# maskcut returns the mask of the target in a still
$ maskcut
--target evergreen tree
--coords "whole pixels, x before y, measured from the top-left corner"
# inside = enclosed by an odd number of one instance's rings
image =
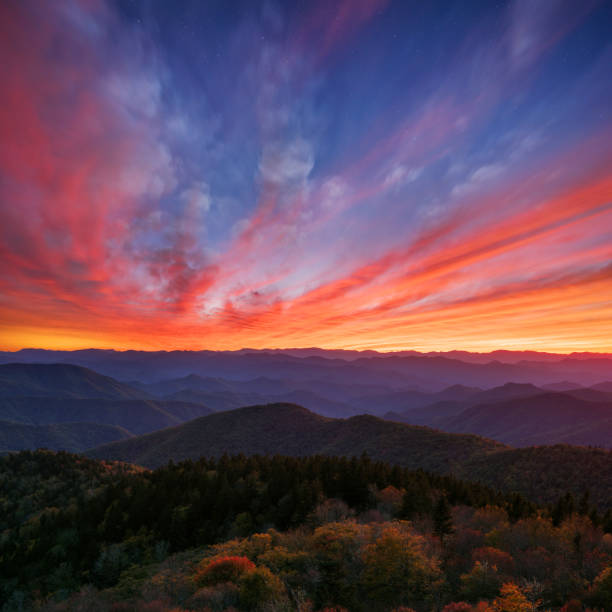
[[[438,537],[442,538],[453,533],[454,529],[452,520],[451,509],[445,494],[441,494],[433,511],[434,532]]]

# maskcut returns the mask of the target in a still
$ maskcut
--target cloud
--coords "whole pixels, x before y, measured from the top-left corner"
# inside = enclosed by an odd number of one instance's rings
[[[199,182],[195,182],[188,188],[183,190],[180,195],[180,199],[190,212],[190,216],[203,216],[210,210],[211,202],[210,190],[207,183],[200,181]]]
[[[281,143],[268,144],[264,148],[259,166],[260,174],[265,182],[281,184],[290,183],[301,183],[307,179],[314,166],[314,155],[312,146],[308,141],[298,138],[287,144]]]
[[[384,180],[383,183],[385,187],[389,187],[393,186],[397,187],[414,182],[420,177],[423,172],[423,167],[409,168],[402,164],[397,164],[389,171]]]
[[[454,186],[451,192],[453,196],[461,197],[468,194],[473,193],[486,186],[504,173],[505,167],[499,163],[491,163],[480,167],[473,171],[465,181],[459,184]]]

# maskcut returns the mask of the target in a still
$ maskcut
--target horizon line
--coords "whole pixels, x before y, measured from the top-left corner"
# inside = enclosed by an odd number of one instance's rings
[[[303,351],[340,352],[353,353],[373,353],[384,355],[411,353],[418,355],[429,355],[459,353],[465,353],[475,355],[491,355],[495,353],[533,353],[545,355],[561,355],[565,356],[578,355],[593,355],[612,356],[612,352],[591,350],[575,351],[558,351],[531,349],[497,349],[486,351],[477,351],[466,349],[457,349],[422,351],[415,349],[381,350],[375,349],[341,348],[326,348],[314,346],[305,347],[285,347],[279,348],[265,347],[261,348],[245,347],[238,349],[208,349],[204,348],[198,349],[148,349],[87,347],[70,349],[35,347],[24,347],[12,350],[0,348],[1,353],[18,353],[24,351],[35,351],[64,352],[69,353],[89,351],[99,351],[123,353],[131,352],[150,353],[172,353],[176,352],[189,353],[209,352],[214,353],[268,352]]]

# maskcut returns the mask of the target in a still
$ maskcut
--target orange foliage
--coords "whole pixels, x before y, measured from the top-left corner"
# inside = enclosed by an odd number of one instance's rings
[[[493,603],[493,609],[496,612],[531,612],[534,606],[529,601],[518,586],[511,582],[504,584],[500,590],[500,596],[495,599]]]

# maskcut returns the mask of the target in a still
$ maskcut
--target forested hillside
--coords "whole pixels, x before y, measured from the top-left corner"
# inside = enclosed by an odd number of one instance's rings
[[[420,468],[483,482],[510,491],[519,491],[542,503],[549,503],[568,489],[578,496],[588,489],[602,509],[612,507],[612,452],[599,449],[559,446],[528,449],[512,449],[499,443],[474,435],[445,433],[428,428],[387,421],[366,414],[346,419],[324,418],[292,404],[275,404],[263,406],[254,406],[210,415],[175,427],[103,446],[88,452],[89,456],[100,459],[127,461],[148,467],[158,467],[171,460],[196,459],[202,456],[220,456],[225,453],[266,454],[280,453],[295,456],[315,454],[358,456],[364,451],[374,458],[414,469]]]
[[[600,514],[585,495],[580,500],[566,495],[550,507],[538,507],[519,496],[502,494],[477,484],[361,458],[233,456],[172,464],[151,472],[122,464],[97,462],[74,455],[39,451],[19,453],[0,459],[0,590],[5,612],[23,609],[144,611],[197,610],[319,610],[327,606],[343,606],[351,611],[388,610],[404,605],[419,611],[437,610],[465,611],[483,600],[497,610],[511,600],[557,609],[574,597],[604,608],[611,602],[609,587],[612,545],[612,513]]]

